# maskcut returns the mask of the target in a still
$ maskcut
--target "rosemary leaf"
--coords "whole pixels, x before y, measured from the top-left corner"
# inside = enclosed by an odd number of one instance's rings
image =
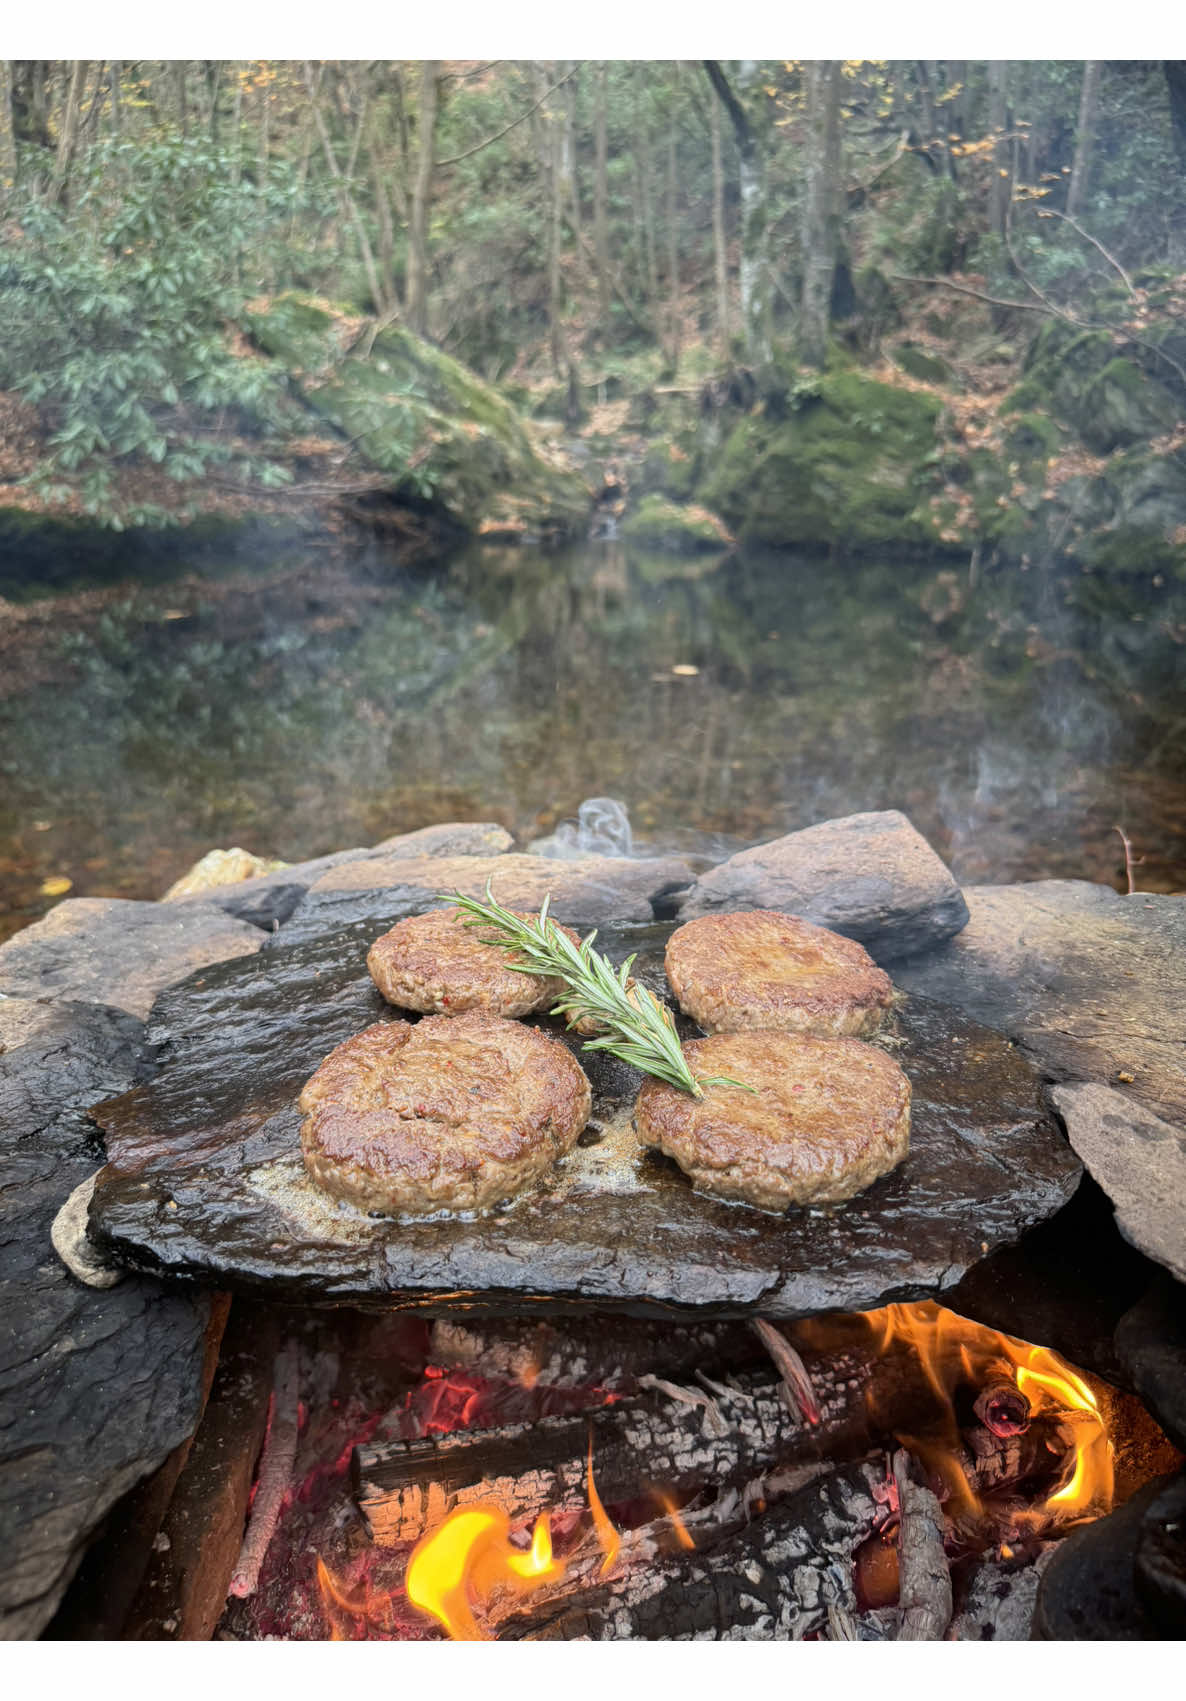
[[[566,1018],[569,1029],[588,1018],[606,1031],[584,1043],[585,1050],[606,1051],[648,1074],[700,1098],[706,1085],[728,1085],[753,1093],[754,1089],[726,1076],[694,1076],[683,1053],[669,1010],[647,989],[629,980],[634,955],[618,968],[593,948],[595,929],[576,945],[549,917],[550,893],[544,900],[538,918],[526,921],[496,902],[488,880],[484,902],[457,893],[436,895],[441,901],[454,904],[467,915],[466,927],[489,929],[477,937],[516,955],[519,960],[506,965],[514,971],[562,979],[567,990],[550,1012]]]

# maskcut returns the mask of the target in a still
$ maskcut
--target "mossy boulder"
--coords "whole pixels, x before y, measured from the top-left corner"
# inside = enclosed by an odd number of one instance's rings
[[[905,342],[891,349],[891,357],[895,365],[912,378],[926,383],[949,384],[953,377],[952,369],[946,361],[913,343]]]
[[[700,506],[675,504],[658,495],[649,495],[622,521],[621,532],[623,539],[645,550],[687,555],[709,552],[719,554],[733,545],[734,540],[727,527],[717,515]]]
[[[648,447],[634,482],[643,494],[664,496],[677,503],[687,503],[694,489],[697,462],[693,453],[667,436],[652,442]]]
[[[738,423],[724,445],[718,465],[698,494],[748,541],[774,546],[914,548],[935,541],[935,528],[925,504],[936,485],[936,427],[943,406],[935,396],[874,380],[854,370],[826,373],[791,391],[791,412],[777,419],[770,402]]]
[[[1047,324],[1036,336],[1026,356],[1023,379],[1004,404],[1006,411],[1050,411],[1071,426],[1089,448],[1102,454],[1148,441],[1173,428],[1181,412],[1167,387],[1130,358],[1118,354],[1112,333],[1102,330],[1084,330],[1060,321]]]
[[[551,457],[504,398],[459,362],[398,324],[374,331],[371,322],[333,303],[289,292],[272,300],[249,315],[252,333],[261,347],[284,362],[304,402],[350,441],[359,457],[390,479],[392,496],[416,506],[435,509],[466,530],[479,533],[569,535],[583,528],[589,513],[590,497],[579,475]]]

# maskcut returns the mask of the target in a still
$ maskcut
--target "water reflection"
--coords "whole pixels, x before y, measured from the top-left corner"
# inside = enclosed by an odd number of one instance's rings
[[[1118,882],[1124,866],[1117,821],[1145,857],[1139,884],[1154,891],[1186,885],[1186,782],[1177,746],[1186,719],[1180,675],[1186,599],[1181,588],[1009,571],[968,585],[966,575],[905,563],[844,565],[789,555],[687,561],[638,557],[608,540],[560,556],[479,548],[430,569],[399,571],[372,549],[342,563],[226,577],[206,574],[119,593],[26,629],[19,670],[0,685],[0,928],[10,930],[49,906],[37,889],[48,876],[70,877],[76,892],[153,897],[210,845],[235,843],[293,860],[445,818],[499,819],[525,842],[550,834],[594,794],[623,800],[640,849],[656,846],[722,854],[742,843],[858,809],[901,807],[968,881],[1061,875]]]

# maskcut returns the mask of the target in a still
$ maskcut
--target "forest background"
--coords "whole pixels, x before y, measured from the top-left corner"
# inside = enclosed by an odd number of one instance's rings
[[[0,503],[30,514],[68,513],[118,528],[381,488],[480,530],[482,505],[460,501],[421,429],[425,365],[383,337],[394,327],[458,359],[525,415],[587,440],[601,460],[621,449],[651,463],[635,490],[668,508],[693,497],[758,542],[1020,547],[1035,532],[1070,549],[1085,537],[1124,553],[1139,536],[1177,570],[1186,545],[1186,284],[1186,63],[1160,60],[246,61],[0,61]],[[331,362],[379,360],[396,410],[352,433],[348,408],[317,405],[307,344],[269,317],[277,299],[320,304],[339,332]],[[789,421],[797,465],[806,457],[858,520],[851,536],[795,535],[750,475],[759,462],[781,469],[778,428]],[[897,507],[836,481],[838,463],[869,458],[886,462],[873,482],[906,484]],[[549,503],[550,519],[570,530],[581,524],[571,503]]]

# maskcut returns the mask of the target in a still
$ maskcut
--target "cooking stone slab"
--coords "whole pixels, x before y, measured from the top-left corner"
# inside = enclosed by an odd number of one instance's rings
[[[324,1194],[305,1175],[299,1151],[298,1092],[330,1049],[373,1022],[394,1017],[365,972],[365,952],[380,928],[366,920],[286,942],[281,934],[257,955],[208,968],[158,998],[149,1024],[157,1071],[149,1081],[98,1109],[110,1160],[96,1182],[89,1233],[101,1249],[135,1268],[308,1303],[495,1315],[617,1309],[641,1316],[802,1316],[936,1295],[954,1286],[974,1262],[1058,1210],[1076,1190],[1081,1166],[1045,1106],[1040,1077],[1009,1041],[948,1008],[917,996],[901,1001],[886,1039],[914,1084],[911,1152],[900,1168],[845,1205],[776,1215],[698,1195],[673,1162],[638,1147],[630,1125],[638,1073],[571,1040],[594,1086],[593,1121],[575,1150],[533,1188],[483,1218],[377,1219]],[[636,973],[656,991],[663,989],[662,954],[669,924],[603,930],[598,944],[615,959],[640,951]]]

